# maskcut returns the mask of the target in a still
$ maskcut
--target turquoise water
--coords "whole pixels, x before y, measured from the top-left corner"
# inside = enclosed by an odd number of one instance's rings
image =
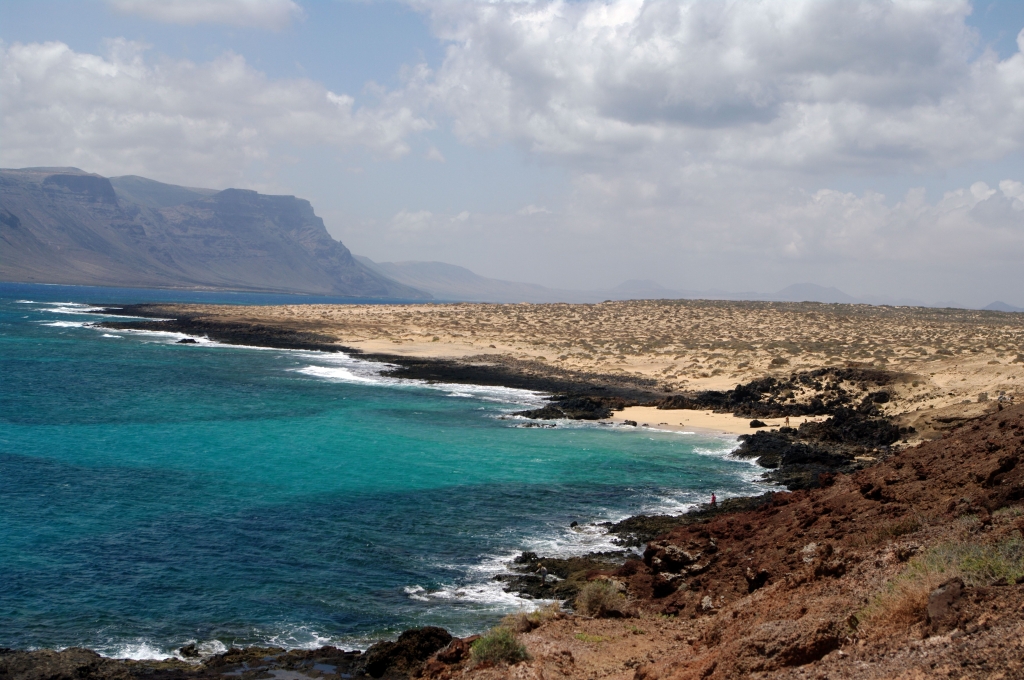
[[[98,318],[82,313],[86,304],[172,299],[253,303],[278,302],[277,298],[0,284],[0,648],[86,646],[112,656],[159,657],[192,640],[211,646],[268,643],[304,647],[327,644],[358,648],[410,626],[434,624],[464,635],[490,626],[505,613],[530,604],[501,591],[492,578],[518,550],[566,555],[611,547],[598,523],[643,511],[680,510],[716,491],[719,496],[759,493],[756,468],[727,457],[732,439],[564,422],[554,429],[525,428],[501,415],[538,403],[541,395],[516,390],[419,383],[380,378],[380,366],[336,354],[233,347],[213,344],[175,345],[181,335],[113,332],[87,326]]]

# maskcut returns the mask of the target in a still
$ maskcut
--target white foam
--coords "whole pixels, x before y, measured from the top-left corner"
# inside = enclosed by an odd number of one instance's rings
[[[196,645],[196,650],[198,657],[183,657],[180,652],[180,648],[175,650],[172,654],[173,657],[186,662],[198,664],[203,660],[218,654],[228,651],[228,647],[224,643],[218,640],[199,641],[192,639],[185,642],[182,646],[193,644]]]
[[[526,608],[541,607],[553,601],[549,600],[537,600],[521,598],[518,594],[504,591],[505,582],[493,579],[497,575],[513,573],[509,571],[508,564],[520,553],[516,552],[497,556],[486,557],[478,563],[462,567],[467,575],[467,582],[443,585],[437,589],[429,591],[418,585],[408,586],[404,589],[410,599],[422,602],[435,602],[440,605],[472,605],[474,609],[499,614],[508,613]]]
[[[173,655],[162,650],[155,646],[151,642],[144,640],[138,640],[127,643],[122,643],[116,646],[111,650],[97,650],[98,653],[109,658],[134,660],[138,661],[147,660],[162,660],[174,657]]]
[[[315,649],[328,645],[341,646],[347,642],[341,638],[325,635],[306,625],[288,625],[283,631],[270,635],[263,636],[266,644],[282,647],[286,649]],[[359,647],[363,649],[367,648],[369,644]]]
[[[430,598],[425,594],[427,593],[426,589],[418,585],[407,586],[402,589],[408,595],[410,599],[426,602],[430,602]]]
[[[117,330],[120,333],[135,335],[165,344],[174,344],[183,339],[191,339],[197,344],[202,345],[215,346],[221,344],[215,342],[204,336],[195,336],[183,333],[166,331],[159,331],[126,328]]]
[[[107,333],[103,333],[100,337],[122,339],[122,336],[114,334]]]
[[[51,321],[47,322],[39,322],[43,325],[46,326],[63,328],[80,327],[86,327],[91,325],[87,322],[81,321]]]
[[[330,381],[343,382],[376,383],[380,383],[381,381],[368,376],[357,375],[347,368],[341,367],[307,366],[296,370],[297,372],[315,377],[322,378]]]
[[[41,303],[48,307],[44,310],[39,310],[53,313],[72,314],[83,314],[103,311],[106,308],[100,307],[96,307],[80,303],[68,302],[53,302],[49,303]]]
[[[294,370],[302,374],[334,382],[358,383],[394,387],[411,387],[443,391],[448,396],[458,398],[472,398],[520,407],[541,405],[545,396],[542,392],[497,386],[486,386],[433,382],[417,379],[406,379],[380,375],[385,371],[398,368],[391,364],[364,360],[341,352],[333,353],[311,352],[305,351],[304,355],[312,362],[308,365]]]

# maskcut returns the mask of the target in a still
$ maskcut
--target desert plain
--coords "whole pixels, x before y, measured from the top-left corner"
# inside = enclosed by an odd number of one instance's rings
[[[900,377],[891,387],[894,399],[881,407],[885,414],[915,428],[924,438],[998,406],[1024,400],[1024,314],[954,309],[833,304],[675,300],[641,300],[591,304],[482,304],[229,306],[225,305],[151,305],[152,313],[189,317],[215,325],[245,325],[302,332],[362,353],[500,365],[537,376],[562,376],[590,381],[632,385],[663,395],[727,389],[763,376],[786,377],[798,372],[836,366],[879,367]],[[709,411],[655,411],[652,407],[632,406],[612,417],[672,429],[696,428],[734,433],[749,432],[748,421]]]

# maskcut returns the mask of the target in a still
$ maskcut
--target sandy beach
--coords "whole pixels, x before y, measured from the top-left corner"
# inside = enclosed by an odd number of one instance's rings
[[[708,410],[698,410],[682,409],[666,410],[648,406],[627,406],[621,411],[615,413],[607,421],[619,424],[629,421],[636,422],[638,426],[645,426],[674,431],[691,431],[712,434],[725,434],[732,435],[747,434],[755,430],[750,427],[750,419],[740,418],[728,413],[718,413]],[[777,428],[785,425],[785,419],[762,419],[767,428]],[[823,419],[808,417],[790,417],[790,426],[797,427],[804,422]]]

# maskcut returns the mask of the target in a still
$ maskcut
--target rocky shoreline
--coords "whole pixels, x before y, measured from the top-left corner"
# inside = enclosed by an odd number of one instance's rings
[[[392,354],[368,353],[336,343],[335,338],[312,329],[253,323],[212,321],[181,311],[168,320],[166,305],[144,304],[103,309],[100,313],[153,319],[98,323],[109,329],[177,332],[228,344],[344,353],[391,366],[382,375],[406,379],[515,388],[550,394],[547,406],[514,414],[539,421],[560,419],[601,420],[628,406],[655,406],[659,409],[705,409],[751,419],[752,435],[740,435],[741,445],[736,455],[754,460],[766,470],[765,478],[790,490],[818,487],[821,475],[848,472],[889,455],[898,443],[914,433],[912,428],[898,426],[878,408],[893,398],[886,386],[909,377],[868,367],[832,367],[792,373],[788,378],[763,377],[726,391],[705,391],[667,395],[657,390],[657,382],[639,377],[581,372],[496,354],[458,359],[414,357]],[[805,422],[798,428],[783,427],[772,431],[757,430],[759,419],[809,415],[827,418],[824,422]]]
[[[899,426],[878,409],[893,398],[889,386],[910,377],[882,370],[855,366],[825,368],[795,372],[787,378],[763,377],[727,390],[665,395],[657,391],[655,382],[636,377],[576,372],[500,355],[456,359],[413,357],[360,351],[337,343],[334,338],[316,330],[238,322],[215,322],[180,310],[168,320],[164,305],[142,304],[103,309],[100,313],[154,319],[99,323],[102,328],[177,332],[229,344],[344,353],[391,366],[383,375],[405,379],[517,388],[550,394],[544,407],[514,414],[540,422],[557,419],[600,420],[627,406],[645,405],[665,409],[708,409],[750,419],[752,434],[742,435],[735,456],[754,460],[765,470],[764,479],[790,490],[818,488],[837,473],[850,473],[891,455],[914,429]],[[505,575],[506,590],[525,597],[568,600],[576,593],[572,586],[589,572],[606,565],[611,556],[602,553],[571,560],[539,557],[559,585],[539,586],[532,572],[537,566],[522,562],[512,570],[520,575]],[[754,508],[765,502],[764,497],[732,499],[680,516],[637,516],[607,527],[624,548],[638,548],[661,532],[724,512]],[[798,428],[761,429],[758,418],[782,418],[807,415],[827,418],[821,422],[804,422]],[[626,560],[626,553],[617,554],[619,565]]]
[[[548,406],[518,414],[536,420],[567,418],[597,421],[629,405],[654,405],[661,409],[714,409],[751,419],[752,435],[743,435],[736,455],[755,459],[766,471],[766,478],[792,491],[829,486],[836,474],[853,472],[892,455],[911,432],[898,426],[876,408],[891,397],[884,386],[903,377],[882,371],[849,367],[794,373],[787,379],[763,378],[728,391],[665,395],[650,381],[638,378],[557,370],[548,365],[492,355],[455,360],[366,353],[340,345],[331,337],[311,329],[284,328],[254,323],[218,323],[183,314],[167,321],[159,305],[133,305],[101,312],[151,320],[105,321],[97,325],[110,329],[178,332],[230,344],[346,353],[393,366],[385,375],[421,380],[519,388],[552,394]],[[379,642],[364,653],[328,647],[310,651],[252,647],[199,659],[188,647],[179,651],[180,659],[135,662],[102,658],[89,650],[71,649],[60,652],[0,650],[0,668],[17,680],[52,678],[220,677],[226,674],[245,678],[268,677],[409,677],[442,648],[454,664],[469,653],[471,639],[461,640],[438,628],[406,630],[395,642]],[[636,516],[606,527],[624,549],[569,558],[552,558],[524,552],[511,566],[510,573],[497,576],[507,590],[526,598],[571,601],[583,585],[595,578],[628,570],[627,563],[636,563],[636,549],[646,547],[659,536],[726,515],[771,507],[774,493],[757,497],[725,499],[715,507],[705,506],[682,515]],[[817,415],[828,419],[769,431],[757,427],[758,418]]]
[[[1024,407],[1014,406],[953,430],[942,439],[903,450],[867,469],[837,476],[821,488],[768,494],[756,499],[734,499],[672,519],[632,518],[608,528],[647,545],[643,553],[617,566],[620,556],[608,553],[558,561],[524,553],[517,562],[525,577],[539,563],[561,582],[605,583],[625,594],[628,608],[590,617],[553,612],[503,622],[524,643],[526,656],[511,665],[478,663],[472,646],[477,637],[457,639],[438,628],[414,629],[361,653],[326,647],[311,651],[253,647],[204,657],[191,645],[181,649],[178,658],[161,661],[112,660],[83,649],[24,651],[0,650],[0,677],[15,680],[101,680],[242,678],[288,680],[419,677],[429,680],[463,678],[586,678],[610,676],[640,680],[752,677],[843,677],[875,679],[893,677],[1020,677],[1024,670],[1024,560]]]

